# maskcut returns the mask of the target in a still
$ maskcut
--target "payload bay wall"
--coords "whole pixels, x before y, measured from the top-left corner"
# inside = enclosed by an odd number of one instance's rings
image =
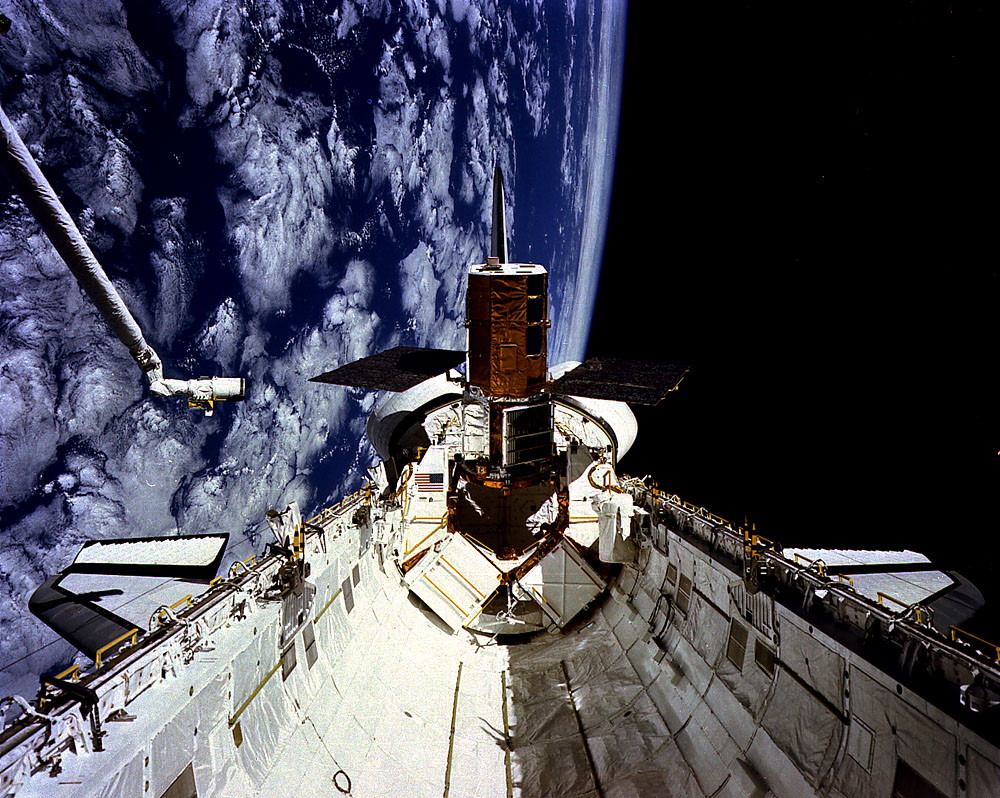
[[[995,709],[975,713],[962,703],[962,693],[973,684],[996,686],[1000,653],[990,645],[975,646],[931,628],[926,614],[903,608],[896,612],[859,594],[849,584],[819,572],[823,569],[790,561],[771,542],[736,529],[709,512],[633,481],[631,487],[637,502],[649,510],[642,535],[649,543],[638,568],[626,570],[618,586],[622,618],[613,628],[631,637],[638,630],[652,657],[630,656],[677,744],[695,776],[689,795],[829,796],[850,798],[882,796],[972,798],[1000,795],[1000,720]],[[744,786],[729,788],[737,774]],[[762,581],[756,593],[753,576]]]
[[[991,663],[912,620],[840,588],[842,619],[836,622],[810,605],[831,595],[831,581],[731,529],[708,513],[631,481],[624,484],[649,512],[638,527],[639,561],[623,568],[613,589],[588,615],[559,635],[540,634],[523,644],[505,646],[450,632],[404,588],[382,551],[400,511],[364,492],[313,518],[305,549],[316,593],[296,621],[283,601],[266,600],[263,589],[281,565],[280,556],[238,567],[159,629],[78,679],[97,701],[91,709],[60,689],[8,727],[0,739],[0,795],[63,798],[285,796],[411,796],[616,798],[637,795],[728,798],[901,796],[979,798],[1000,794],[1000,758],[995,742],[945,687],[931,700],[892,661],[874,664],[898,640],[927,639],[941,648],[945,686],[995,670]],[[780,601],[763,591],[748,593],[744,570],[747,559],[771,558],[768,578]],[[855,609],[884,627],[862,652],[851,632]],[[939,705],[953,699],[958,711]]]

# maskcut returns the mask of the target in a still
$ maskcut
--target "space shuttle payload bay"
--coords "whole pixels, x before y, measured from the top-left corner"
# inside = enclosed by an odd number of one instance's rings
[[[493,254],[469,272],[467,353],[399,347],[318,376],[316,381],[388,391],[369,419],[368,434],[383,460],[364,489],[304,521],[295,506],[268,515],[277,540],[264,555],[213,577],[224,542],[184,544],[169,554],[121,540],[89,547],[47,584],[36,609],[70,608],[61,620],[41,616],[67,636],[98,619],[118,625],[90,644],[95,666],[44,679],[41,692],[0,735],[0,796],[176,798],[242,796],[506,796],[851,797],[1000,795],[997,708],[1000,652],[960,632],[964,584],[915,553],[786,549],[638,480],[617,475],[617,465],[637,435],[634,416],[622,400],[657,402],[678,385],[685,368],[606,360],[548,368],[547,273],[538,265],[507,263],[502,190],[495,192]],[[153,585],[141,615],[93,591],[111,579],[136,595]],[[176,567],[190,568],[185,578],[163,579]]]

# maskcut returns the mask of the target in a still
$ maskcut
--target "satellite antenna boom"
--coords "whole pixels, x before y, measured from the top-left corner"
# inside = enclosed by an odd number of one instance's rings
[[[498,166],[494,170],[492,224],[490,256],[497,259],[497,263],[507,263],[507,238],[502,168]]]

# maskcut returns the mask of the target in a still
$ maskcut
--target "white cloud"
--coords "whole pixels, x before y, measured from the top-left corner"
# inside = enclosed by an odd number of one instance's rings
[[[415,332],[416,341],[425,345],[434,326],[437,315],[437,297],[440,281],[436,278],[431,261],[432,254],[426,244],[421,243],[401,261],[399,276],[403,309]]]
[[[245,340],[245,326],[235,301],[232,297],[226,297],[217,308],[199,336],[200,347],[204,356],[216,359],[227,373],[238,369],[240,349]]]

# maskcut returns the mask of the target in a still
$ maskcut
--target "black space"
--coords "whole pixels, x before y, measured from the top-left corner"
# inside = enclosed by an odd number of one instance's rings
[[[629,15],[624,94],[612,208],[588,354],[690,362],[691,371],[678,390],[655,410],[638,409],[639,441],[621,465],[625,473],[653,476],[663,488],[736,521],[755,521],[759,532],[786,544],[915,549],[972,577],[997,608],[997,482],[1000,472],[995,333],[998,286],[993,207],[996,128],[990,122],[996,57],[983,9],[957,2],[852,4],[774,3],[631,3]],[[999,612],[975,625],[1000,637]]]

